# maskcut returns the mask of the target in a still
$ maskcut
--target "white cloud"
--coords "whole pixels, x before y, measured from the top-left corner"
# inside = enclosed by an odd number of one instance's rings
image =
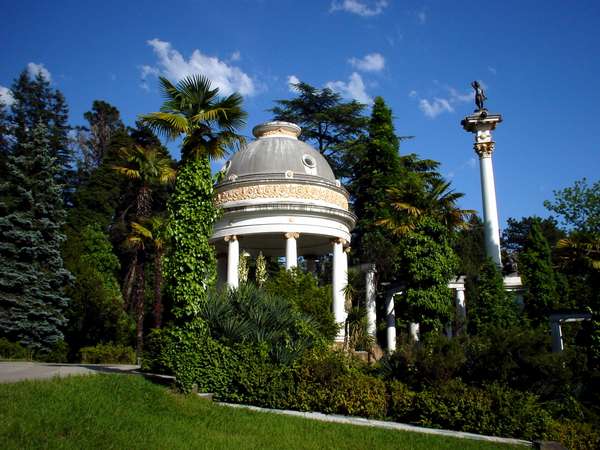
[[[152,48],[158,59],[157,66],[141,66],[141,74],[143,82],[150,75],[160,74],[178,81],[189,75],[198,74],[204,75],[211,80],[213,86],[218,87],[223,95],[228,95],[234,92],[238,92],[243,95],[252,96],[257,92],[253,79],[237,67],[220,60],[216,57],[207,56],[202,53],[198,49],[194,50],[187,61],[181,53],[172,47],[171,43],[157,39],[153,39],[147,42]]]
[[[1,104],[7,107],[12,105],[15,101],[12,91],[8,88],[3,86],[0,86],[0,104]]]
[[[466,166],[469,168],[474,169],[476,166],[477,161],[475,157],[471,157],[468,161],[467,159]]]
[[[385,66],[385,58],[379,53],[373,53],[365,55],[362,59],[360,59],[354,57],[349,59],[348,62],[357,69],[362,71],[371,72],[377,72],[383,70]]]
[[[234,62],[236,61],[240,61],[241,59],[241,52],[238,50],[237,50],[233,52],[230,57],[230,61]]]
[[[49,82],[51,82],[51,74],[45,67],[42,63],[38,64],[31,62],[27,64],[27,71],[30,76],[30,77],[35,78],[39,74]]]
[[[364,17],[369,17],[381,14],[388,5],[388,0],[378,0],[369,2],[362,0],[349,0],[335,1],[335,0],[331,3],[330,12],[343,11],[355,14]]]
[[[295,93],[297,92],[297,88],[294,86],[299,83],[300,83],[300,81],[298,77],[294,75],[291,75],[287,77],[287,81],[288,87],[290,92]]]
[[[427,117],[431,118],[435,118],[440,114],[444,112],[453,112],[454,110],[447,99],[437,97],[432,100],[422,99],[419,100],[419,107]]]
[[[443,97],[437,96],[432,99],[427,99],[423,98],[419,99],[419,107],[426,117],[434,118],[443,113],[448,112],[454,112],[454,106],[458,104],[468,102],[473,100],[473,93],[469,91],[462,93],[451,87],[445,87],[449,95]],[[409,93],[409,97],[413,98],[417,98],[418,96],[417,92],[413,90]],[[437,85],[441,84],[438,82],[433,82]]]
[[[364,83],[361,76],[357,72],[353,72],[350,76],[348,82],[340,81],[331,81],[326,83],[326,87],[341,94],[345,97],[357,100],[359,102],[368,104],[372,103],[372,100],[366,92]]]
[[[497,69],[495,67],[489,66],[488,67],[488,71],[494,75],[498,74],[497,73]]]
[[[426,10],[422,10],[418,12],[417,12],[416,16],[419,24],[423,25],[426,23],[427,19],[427,15],[425,11]]]

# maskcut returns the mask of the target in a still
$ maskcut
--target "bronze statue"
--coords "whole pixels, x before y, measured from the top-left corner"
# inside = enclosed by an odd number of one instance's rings
[[[475,80],[471,84],[471,85],[475,91],[475,102],[478,109],[476,112],[480,112],[485,110],[484,105],[484,101],[488,99],[485,95],[484,91],[479,82]]]

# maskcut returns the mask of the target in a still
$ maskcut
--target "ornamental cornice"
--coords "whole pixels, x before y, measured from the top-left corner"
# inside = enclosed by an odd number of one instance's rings
[[[474,149],[475,151],[479,156],[481,158],[491,157],[495,147],[495,143],[493,141],[489,141],[487,142],[478,142],[474,144]]]
[[[331,204],[348,211],[348,201],[345,195],[327,187],[315,185],[290,183],[280,184],[274,184],[270,183],[237,187],[216,193],[215,202],[218,207],[230,202],[260,199],[296,199],[322,201]]]

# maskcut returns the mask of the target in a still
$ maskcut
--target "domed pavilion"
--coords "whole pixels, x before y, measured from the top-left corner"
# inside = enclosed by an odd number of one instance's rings
[[[342,324],[346,321],[344,290],[347,284],[347,251],[350,241],[350,235],[357,218],[349,211],[347,191],[335,177],[327,161],[318,151],[299,139],[301,128],[293,123],[277,121],[256,126],[252,131],[256,139],[234,154],[221,170],[223,178],[215,187],[217,206],[221,208],[223,213],[220,219],[216,222],[211,240],[217,249],[219,281],[233,287],[238,287],[238,269],[240,249],[255,257],[261,252],[266,256],[285,257],[287,269],[296,267],[300,256],[306,260],[309,270],[313,269],[316,257],[333,253],[333,312],[337,323]],[[337,340],[344,341],[343,325]]]

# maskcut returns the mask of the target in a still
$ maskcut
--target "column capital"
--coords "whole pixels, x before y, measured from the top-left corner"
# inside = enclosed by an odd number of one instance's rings
[[[348,246],[345,246],[343,250],[345,253],[349,254],[351,250],[351,248],[348,244]]]
[[[474,145],[474,149],[480,158],[491,158],[493,152],[495,148],[495,142],[491,141],[486,141],[488,142],[476,142]]]
[[[285,233],[284,235],[286,239],[298,239],[300,236],[300,234],[296,232],[287,232],[289,233]]]
[[[237,241],[238,239],[236,235],[229,235],[224,237],[225,242],[233,241]]]
[[[350,243],[349,242],[342,238],[333,238],[329,241],[333,244],[342,244],[340,245],[345,246]]]

